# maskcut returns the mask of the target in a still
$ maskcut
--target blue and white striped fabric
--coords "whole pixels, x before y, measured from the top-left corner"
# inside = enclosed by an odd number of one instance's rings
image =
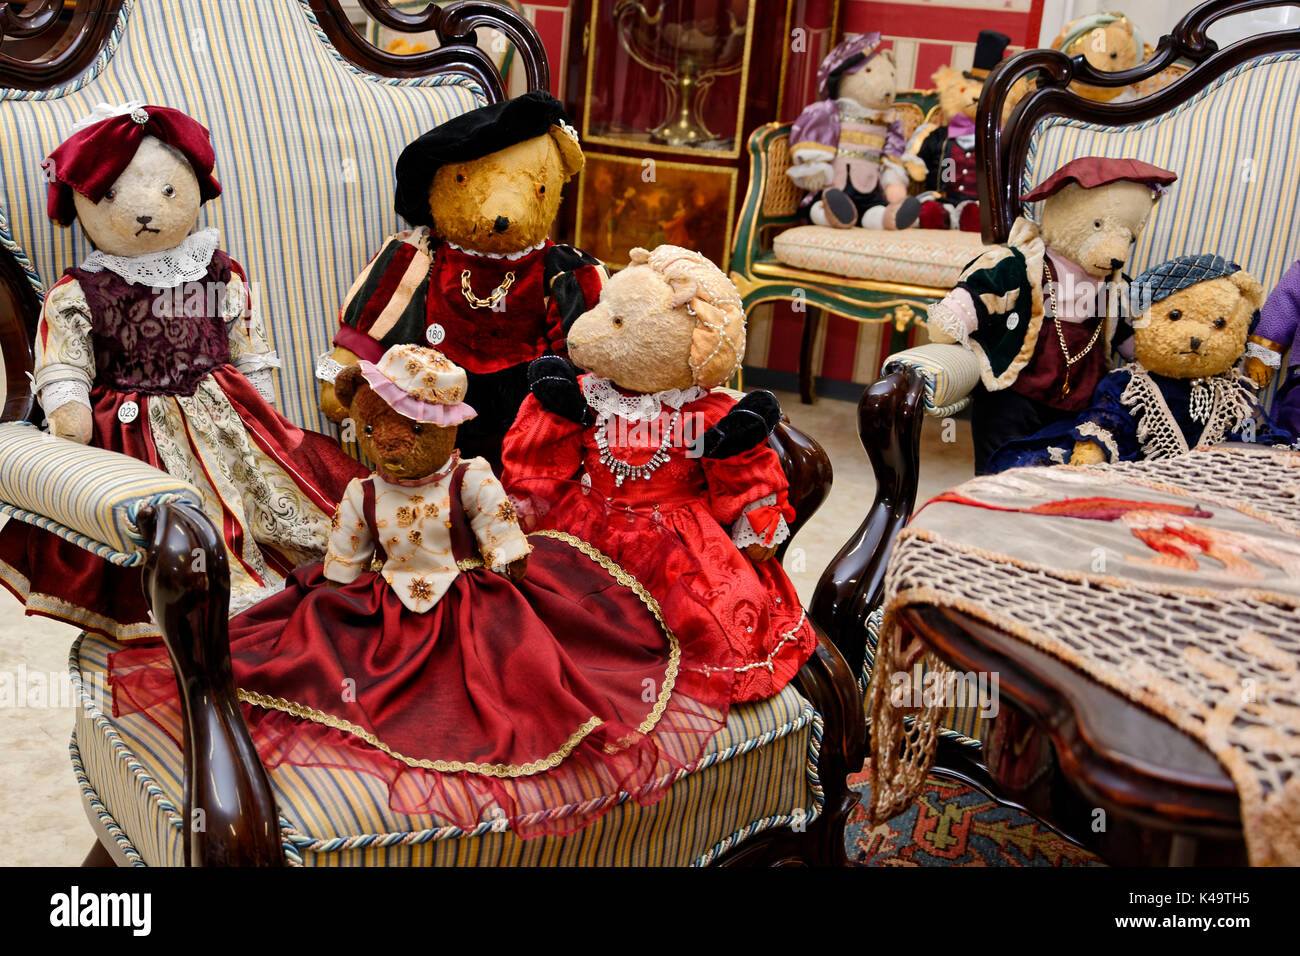
[[[329,347],[343,294],[385,237],[401,227],[393,207],[393,169],[400,149],[419,134],[481,103],[476,85],[458,73],[417,80],[388,80],[367,74],[348,64],[324,38],[305,0],[265,0],[254,5],[168,0],[127,0],[109,44],[93,66],[67,86],[47,91],[0,90],[0,243],[19,246],[31,260],[33,283],[40,293],[91,250],[78,225],[64,230],[45,218],[45,181],[39,163],[97,103],[136,100],[178,108],[194,116],[212,131],[223,195],[205,206],[200,224],[221,228],[224,248],[246,268],[273,342],[285,364],[278,373],[281,411],[302,427],[326,431],[327,423],[318,411],[313,356]]]
[[[974,353],[960,345],[929,343],[896,353],[888,357],[882,367],[882,375],[906,367],[918,368],[925,377],[925,406],[927,415],[941,418],[957,414],[971,403],[970,393],[979,382],[979,365]]]
[[[1295,161],[1300,152],[1300,52],[1256,58],[1232,70],[1186,102],[1155,119],[1127,126],[1100,126],[1054,116],[1041,122],[1032,136],[1022,186],[1026,192],[1071,159],[1089,155],[1136,158],[1176,172],[1180,178],[1160,200],[1132,255],[1127,271],[1134,275],[1169,258],[1204,252],[1216,253],[1239,263],[1271,289],[1300,254],[1300,164]],[[1042,203],[1028,204],[1026,213],[1037,221]]]
[[[185,500],[201,508],[203,499],[192,485],[138,460],[118,453],[78,444],[23,424],[0,424],[0,511],[49,530],[119,565],[134,565],[143,561],[143,539],[135,522],[141,507],[169,500]],[[93,475],[95,495],[86,494],[86,478]]]

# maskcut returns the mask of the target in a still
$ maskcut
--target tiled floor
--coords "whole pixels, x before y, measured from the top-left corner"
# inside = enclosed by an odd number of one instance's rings
[[[94,841],[66,753],[73,715],[68,706],[9,706],[15,689],[20,700],[33,677],[48,686],[60,687],[75,629],[39,618],[24,618],[12,597],[0,590],[0,682],[10,682],[8,699],[0,693],[0,865],[76,865]],[[779,395],[793,423],[824,444],[835,468],[835,482],[828,501],[798,536],[786,563],[802,599],[809,600],[822,570],[860,522],[874,495],[874,481],[856,433],[856,408],[850,403],[825,398],[813,406],[800,405],[796,395]],[[972,452],[968,422],[957,420],[954,428],[944,429],[939,421],[927,420],[921,442],[921,501],[972,475]]]

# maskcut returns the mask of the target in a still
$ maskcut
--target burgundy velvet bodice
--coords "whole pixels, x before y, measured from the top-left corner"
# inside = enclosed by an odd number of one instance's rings
[[[158,290],[128,281],[108,270],[94,272],[72,267],[65,273],[77,279],[89,304],[97,384],[119,391],[132,391],[147,394],[192,395],[202,377],[230,361],[228,331],[221,310],[232,271],[231,258],[219,250],[215,252],[205,277],[175,288]]]

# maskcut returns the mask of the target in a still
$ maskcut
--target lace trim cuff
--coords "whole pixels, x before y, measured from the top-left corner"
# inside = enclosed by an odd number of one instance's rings
[[[1116,440],[1111,432],[1094,422],[1085,422],[1076,427],[1076,432],[1085,439],[1094,441],[1103,447],[1107,454],[1109,462],[1113,463],[1119,460],[1120,456]]]
[[[282,367],[282,363],[275,351],[252,353],[241,356],[234,363],[236,368],[247,376],[251,377],[252,373]]]
[[[82,384],[88,392],[91,384],[90,376],[79,366],[63,363],[47,363],[37,370],[34,376],[30,376],[34,391],[39,393],[48,386],[60,382],[74,382]]]
[[[332,358],[332,352],[326,352],[318,356],[315,368],[316,379],[333,384],[338,374],[346,367]]]
[[[57,409],[68,403],[77,402],[90,409],[89,390],[81,381],[67,380],[51,382],[39,391],[41,405],[47,417]]]
[[[1243,355],[1248,358],[1255,358],[1267,367],[1275,369],[1280,368],[1282,355],[1256,342],[1248,342]]]
[[[731,537],[738,549],[742,549],[754,543],[764,547],[772,547],[780,544],[790,537],[790,531],[787,522],[783,516],[778,519],[778,526],[770,541],[763,541],[747,519],[746,515],[757,508],[771,506],[777,503],[777,493],[771,493],[748,504],[740,516],[732,525]]]

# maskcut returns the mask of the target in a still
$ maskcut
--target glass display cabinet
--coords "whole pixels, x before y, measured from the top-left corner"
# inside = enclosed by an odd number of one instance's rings
[[[566,234],[577,245],[616,268],[626,263],[629,248],[670,243],[696,249],[726,267],[736,204],[744,188],[746,140],[756,125],[778,117],[792,49],[799,53],[810,27],[833,31],[839,0],[787,0],[777,3],[754,0],[578,0],[572,10],[566,105],[581,135],[587,163],[566,206]]]

